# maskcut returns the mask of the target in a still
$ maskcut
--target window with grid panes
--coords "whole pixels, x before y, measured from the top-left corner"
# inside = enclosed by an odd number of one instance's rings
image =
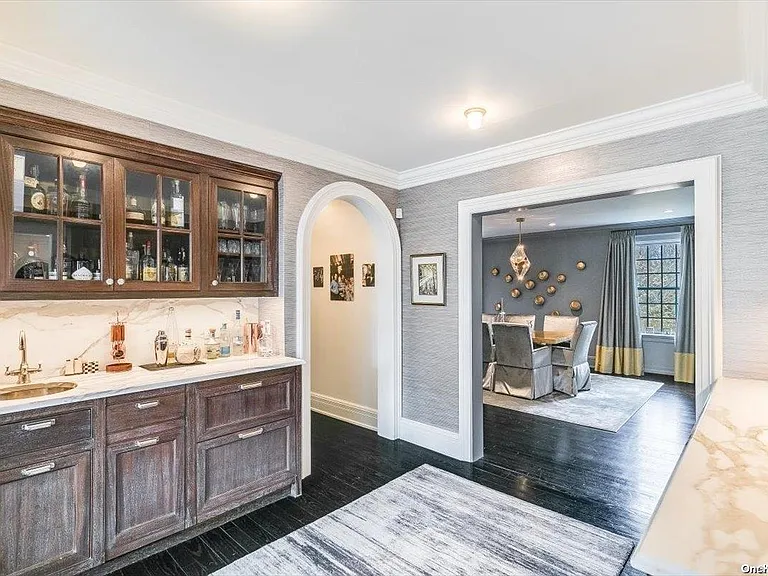
[[[676,242],[661,243],[637,244],[636,249],[636,276],[641,333],[652,334],[664,334],[675,335],[675,330],[679,295],[680,273],[680,244]]]

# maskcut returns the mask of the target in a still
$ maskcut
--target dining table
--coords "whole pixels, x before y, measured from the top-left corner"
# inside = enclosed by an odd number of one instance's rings
[[[571,340],[573,336],[573,331],[537,331],[539,330],[533,332],[533,343],[540,346],[545,346],[562,344]]]

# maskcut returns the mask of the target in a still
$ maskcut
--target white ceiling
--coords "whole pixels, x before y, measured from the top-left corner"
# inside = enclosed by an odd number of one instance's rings
[[[518,233],[517,217],[524,217],[523,234],[582,228],[648,223],[661,224],[665,221],[692,217],[694,213],[694,191],[692,186],[662,191],[638,193],[623,196],[536,208],[511,211],[499,214],[484,216],[482,220],[483,237],[487,238],[514,235]],[[553,221],[556,225],[550,226]]]
[[[20,49],[105,78],[104,89],[115,81],[162,98],[213,113],[247,127],[269,129],[397,171],[401,171],[665,101],[742,80],[737,2],[325,2],[307,3],[285,2],[71,2],[6,2],[0,4],[0,57]],[[487,127],[475,132],[467,130],[462,113],[467,106],[487,107]]]

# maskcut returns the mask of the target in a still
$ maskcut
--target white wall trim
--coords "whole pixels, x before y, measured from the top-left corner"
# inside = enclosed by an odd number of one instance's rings
[[[379,436],[391,439],[398,439],[401,410],[402,384],[402,313],[401,248],[399,233],[393,216],[380,197],[360,184],[349,182],[338,182],[325,186],[310,199],[303,212],[298,226],[296,249],[296,291],[297,357],[307,362],[303,371],[302,394],[302,477],[309,475],[311,470],[311,287],[312,280],[311,247],[312,232],[322,210],[334,200],[344,200],[354,205],[366,218],[372,230],[376,247],[377,337],[377,423]]]
[[[400,172],[399,177],[399,189],[403,190],[429,183],[483,171],[524,161],[600,144],[608,143],[755,109],[766,106],[765,97],[758,94],[746,83],[739,82],[729,85],[589,122],[461,156]]]
[[[479,385],[481,367],[480,324],[481,303],[478,297],[479,285],[472,273],[478,264],[476,247],[481,241],[480,224],[481,214],[513,207],[596,197],[617,192],[687,181],[694,183],[696,337],[696,410],[700,414],[711,387],[722,374],[722,282],[721,259],[721,162],[719,155],[704,158],[601,176],[562,184],[546,186],[460,201],[458,205],[458,223],[459,383],[459,422],[460,460],[473,461],[483,456],[482,391]]]
[[[337,419],[363,427],[372,430],[377,430],[377,410],[351,402],[325,395],[315,392],[311,392],[311,410]]]
[[[768,96],[768,56],[766,52],[768,13],[764,2],[742,2],[740,9],[746,82],[740,82],[573,126],[453,158],[399,172],[353,156],[263,127],[242,122],[93,73],[73,65],[61,62],[0,42],[0,78],[36,89],[251,149],[399,190],[589,146],[606,143],[764,107]]]
[[[461,447],[458,434],[436,427],[405,418],[401,418],[399,427],[400,431],[400,439],[457,459],[461,459]]]
[[[261,152],[370,182],[394,188],[398,186],[398,175],[396,171],[341,152],[253,124],[249,124],[93,73],[78,67],[41,56],[0,42],[0,78],[36,89],[176,128]]]

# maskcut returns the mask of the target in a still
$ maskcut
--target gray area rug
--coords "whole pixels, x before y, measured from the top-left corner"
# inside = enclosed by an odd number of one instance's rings
[[[483,403],[537,415],[616,433],[656,392],[663,384],[658,382],[619,377],[601,374],[592,374],[592,390],[579,392],[575,398],[556,391],[535,401],[483,390]]]
[[[619,576],[634,545],[630,540],[502,493],[427,465],[423,465],[346,506],[252,553],[216,572],[214,576],[291,575],[469,575],[482,574],[548,576]]]

